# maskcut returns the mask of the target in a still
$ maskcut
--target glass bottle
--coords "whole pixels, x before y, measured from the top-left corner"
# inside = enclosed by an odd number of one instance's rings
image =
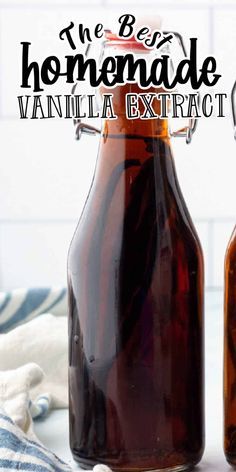
[[[227,248],[225,258],[225,273],[224,296],[224,450],[227,461],[232,465],[236,466],[236,228],[235,226]],[[235,102],[236,88],[236,81],[232,90],[232,111],[234,126],[234,131],[236,128]]]
[[[127,120],[124,110],[126,92],[143,93],[136,83],[112,88],[114,108],[118,116],[117,120],[106,120],[103,124],[96,168],[92,185],[69,251],[68,263],[69,313],[69,337],[70,341],[69,364],[70,442],[73,458],[89,469],[97,463],[106,464],[115,470],[186,470],[200,461],[204,448],[203,361],[203,260],[201,247],[178,183],[171,150],[168,119]],[[111,37],[105,43],[105,54],[108,47],[109,54],[116,53],[118,47],[122,54],[122,41]],[[124,49],[133,48],[132,41],[124,41]],[[151,89],[147,91],[158,93],[160,89]],[[159,110],[157,101],[155,112]]]
[[[236,228],[234,230],[227,248],[225,259],[225,285],[224,308],[225,315],[224,338],[224,449],[226,458],[229,463],[236,466],[236,282]]]

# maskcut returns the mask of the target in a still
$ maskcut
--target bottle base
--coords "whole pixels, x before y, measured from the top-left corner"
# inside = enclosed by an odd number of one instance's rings
[[[234,469],[236,469],[236,454],[232,454],[225,452],[225,457],[229,465]]]
[[[190,464],[182,464],[175,466],[160,467],[150,466],[146,466],[134,467],[125,464],[121,466],[122,465],[117,465],[113,463],[109,463],[103,460],[99,461],[88,460],[80,457],[73,453],[73,458],[79,465],[82,469],[87,470],[92,469],[95,465],[99,464],[103,464],[109,467],[115,472],[149,472],[147,471],[154,472],[180,472],[189,471],[193,469],[196,463]]]

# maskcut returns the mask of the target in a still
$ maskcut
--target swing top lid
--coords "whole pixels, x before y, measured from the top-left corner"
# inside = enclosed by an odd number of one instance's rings
[[[128,38],[118,36],[118,32],[117,25],[115,26],[109,25],[112,27],[105,30],[105,37],[107,41],[111,45],[115,43],[116,45],[126,49],[140,49],[144,50],[146,49],[142,42],[139,42],[136,37],[136,33],[143,28],[149,28],[150,32],[146,35],[149,37],[153,34],[154,31],[161,31],[162,22],[162,18],[158,15],[155,16],[145,15],[135,21],[135,24],[133,25],[135,34]]]

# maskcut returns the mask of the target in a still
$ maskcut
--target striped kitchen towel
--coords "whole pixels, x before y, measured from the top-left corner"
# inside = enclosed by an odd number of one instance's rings
[[[11,419],[5,412],[4,410],[0,409],[0,470],[7,471],[19,471],[52,472],[59,472],[72,471],[72,468],[47,449],[39,442],[30,440],[16,424]]]
[[[8,292],[0,292],[0,333],[7,332],[19,325],[24,323],[32,319],[41,314],[49,312],[57,316],[66,316],[67,312],[67,290],[64,288],[33,288],[29,289],[19,289]]]
[[[37,441],[33,441],[27,437],[5,412],[4,410],[0,408],[0,471],[19,471],[48,472],[71,472],[80,470],[76,466],[73,468],[67,464]],[[105,465],[101,464],[96,464],[93,469],[94,472],[111,472],[111,469]]]

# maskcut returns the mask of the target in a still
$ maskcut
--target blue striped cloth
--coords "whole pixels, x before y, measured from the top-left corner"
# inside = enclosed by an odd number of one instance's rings
[[[30,440],[2,409],[0,407],[0,471],[22,471],[45,472],[78,472],[78,467],[72,468],[53,453],[48,450],[40,443]],[[103,464],[98,464],[93,467],[93,472],[112,472],[110,468]]]
[[[30,320],[41,314],[49,312],[57,316],[66,316],[67,312],[67,290],[64,288],[32,288],[27,290],[23,289],[19,289],[8,292],[0,292],[0,333],[4,333],[9,331],[17,326]]]
[[[13,422],[5,413],[1,408],[0,411],[0,470],[5,471],[24,471],[47,472],[59,472],[72,471],[73,469],[56,456],[56,455],[45,448],[42,444],[28,439],[25,435]]]

